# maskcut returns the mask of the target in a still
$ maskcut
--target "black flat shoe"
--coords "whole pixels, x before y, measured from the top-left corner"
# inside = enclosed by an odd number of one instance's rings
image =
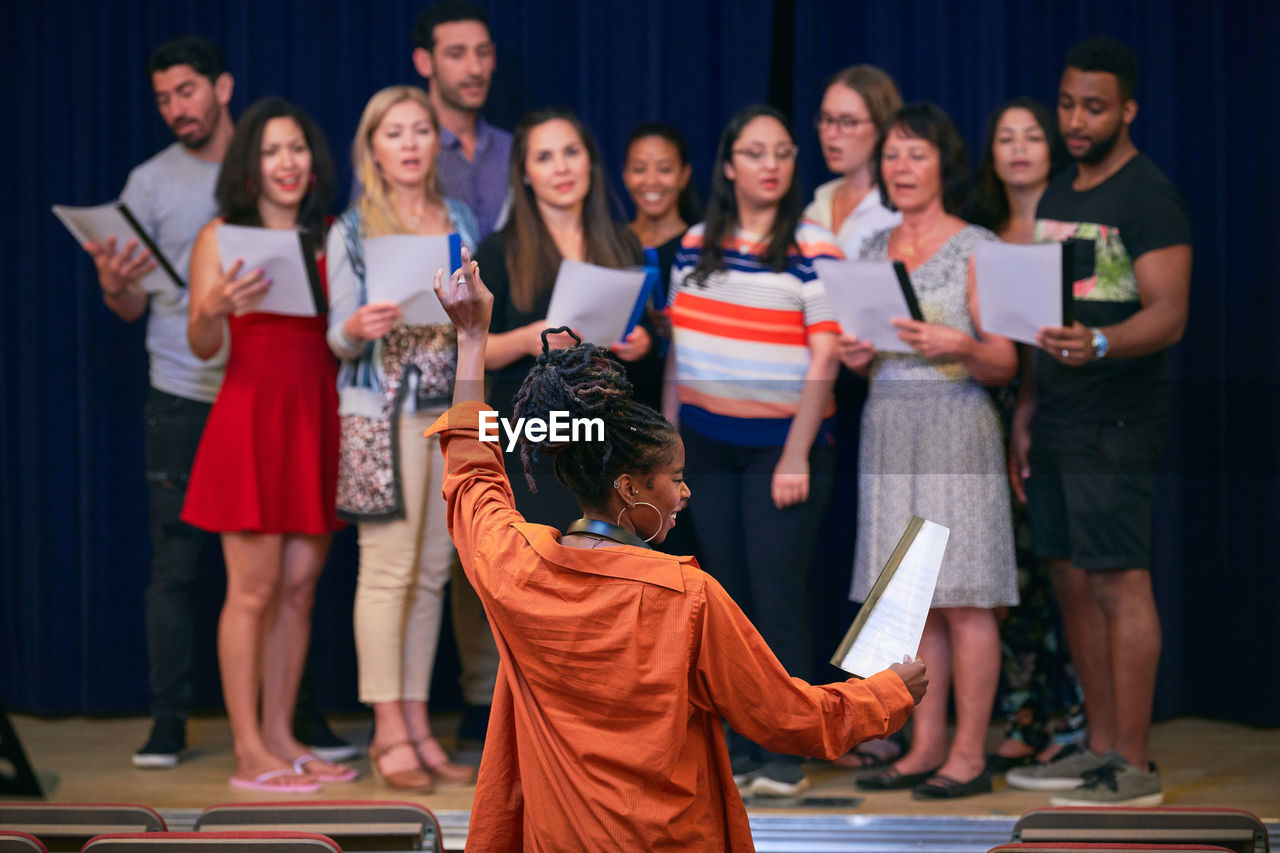
[[[943,775],[936,775],[913,788],[913,799],[924,800],[950,799],[992,792],[991,772],[985,769],[973,779],[962,782]]]
[[[875,774],[857,779],[856,784],[858,788],[865,790],[896,790],[914,788],[934,776],[938,768],[918,773],[903,774],[891,766]]]

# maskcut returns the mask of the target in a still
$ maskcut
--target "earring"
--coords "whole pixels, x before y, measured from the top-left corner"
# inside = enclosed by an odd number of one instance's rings
[[[619,479],[615,479],[612,484],[612,487],[616,489],[620,487],[620,484]]]
[[[525,186],[530,186],[530,181],[529,177],[527,175],[523,176],[522,181]]]
[[[315,187],[317,179],[316,172],[311,172],[309,180],[309,186],[313,188]]]
[[[662,529],[663,515],[661,511],[653,504],[646,502],[637,502],[631,506],[624,506],[618,515],[616,522],[617,526],[621,526],[622,517],[627,511],[635,506],[646,506],[653,510],[657,515],[659,519],[659,523],[654,532],[644,540],[646,543],[652,541]],[[633,520],[633,527],[635,525]]]
[[[256,185],[252,178],[246,179],[245,187],[246,193],[250,199],[254,198],[256,195]]]

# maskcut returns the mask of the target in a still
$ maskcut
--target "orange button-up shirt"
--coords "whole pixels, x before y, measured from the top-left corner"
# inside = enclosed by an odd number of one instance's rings
[[[439,434],[446,463],[443,491],[448,504],[449,527],[467,574],[484,605],[502,659],[468,832],[468,848],[476,851],[661,850],[753,850],[747,814],[733,781],[721,720],[768,750],[833,759],[863,740],[883,736],[904,725],[914,705],[899,676],[885,672],[866,680],[816,686],[788,675],[754,627],[719,584],[687,557],[675,557],[633,546],[589,550],[563,546],[555,528],[526,523],[515,509],[499,444],[479,441],[478,413],[489,407],[467,402],[444,413],[426,434]]]

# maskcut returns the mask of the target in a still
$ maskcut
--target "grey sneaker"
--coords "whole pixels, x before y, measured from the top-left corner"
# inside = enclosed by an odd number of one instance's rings
[[[1041,791],[1067,791],[1082,786],[1085,774],[1108,763],[1108,757],[1078,746],[1066,746],[1050,763],[1010,769],[1006,774],[1006,781],[1010,786],[1026,790]]]
[[[1049,799],[1052,806],[1106,806],[1147,807],[1160,806],[1163,801],[1162,786],[1154,763],[1150,763],[1147,771],[1142,771],[1132,765],[1116,752],[1109,751],[1106,756],[1109,760],[1107,764],[1085,774],[1085,781],[1080,787]]]
[[[807,790],[810,784],[800,764],[779,762],[767,762],[760,769],[751,782],[750,792],[753,797],[795,797]]]

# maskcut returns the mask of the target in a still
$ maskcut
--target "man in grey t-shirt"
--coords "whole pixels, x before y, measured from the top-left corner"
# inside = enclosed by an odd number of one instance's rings
[[[209,410],[222,382],[226,351],[205,362],[191,352],[186,339],[188,290],[184,287],[158,293],[145,293],[138,282],[157,262],[133,240],[118,248],[114,236],[100,244],[85,244],[95,263],[106,307],[129,323],[148,313],[146,341],[150,364],[150,386],[146,407],[146,472],[153,557],[146,597],[146,627],[154,724],[148,742],[132,756],[135,767],[174,768],[185,745],[185,721],[191,704],[196,585],[206,553],[219,547],[219,538],[179,521],[191,465]],[[178,140],[132,170],[120,196],[180,276],[186,276],[192,244],[200,228],[217,214],[214,189],[222,160],[234,129],[228,107],[234,84],[218,48],[204,37],[186,36],[159,46],[146,67],[161,116]]]

